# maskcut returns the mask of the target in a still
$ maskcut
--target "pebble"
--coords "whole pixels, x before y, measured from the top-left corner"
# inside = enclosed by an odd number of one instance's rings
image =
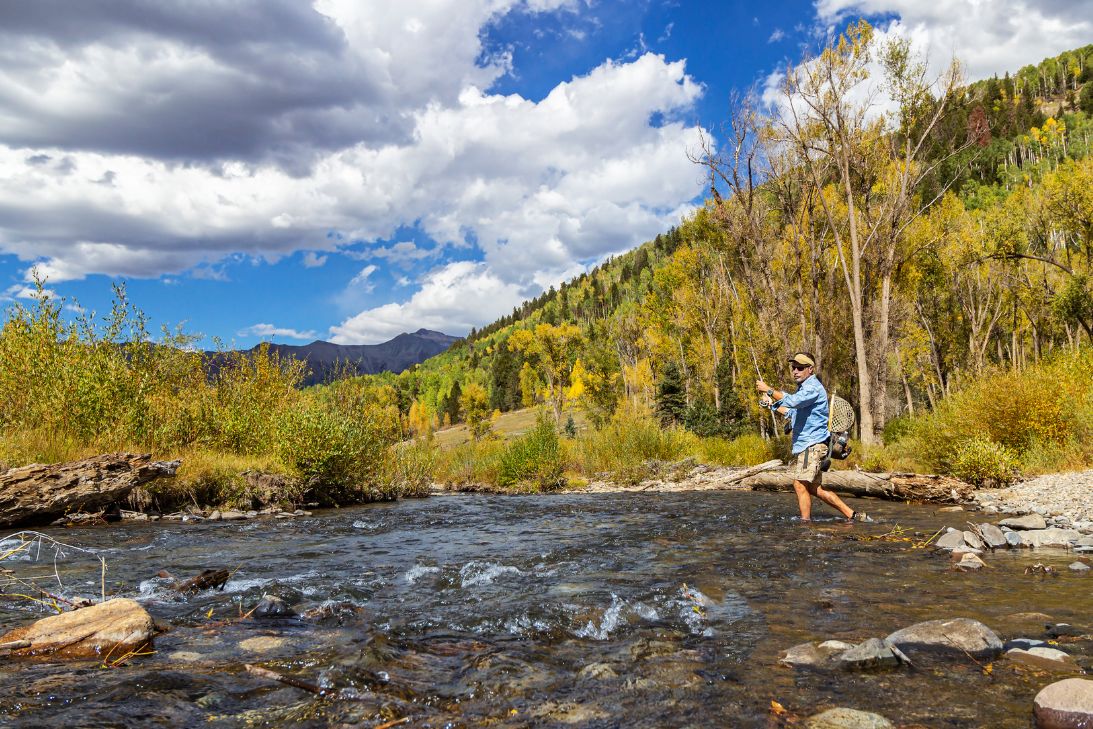
[[[1093,680],[1077,678],[1069,678],[1049,685],[1040,691],[1034,699],[1034,711],[1038,728],[1043,729],[1087,729],[1093,725]]]
[[[249,652],[258,653],[266,653],[280,648],[288,643],[286,639],[278,637],[264,636],[249,638],[242,641],[238,644],[241,649]]]
[[[1091,569],[1089,565],[1079,561],[1075,561],[1068,566],[1070,570],[1082,573],[1089,571]]]
[[[1064,517],[1075,526],[1081,523],[1093,522],[1093,499],[1089,498],[1093,490],[1093,469],[1084,471],[1046,475],[1018,483],[1004,489],[979,491],[975,493],[975,500],[982,505],[989,503],[998,507],[1001,512],[1015,514],[1027,514],[1035,511],[1045,517]]]

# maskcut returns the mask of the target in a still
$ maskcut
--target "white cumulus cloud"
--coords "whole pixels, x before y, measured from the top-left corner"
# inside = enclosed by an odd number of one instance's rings
[[[275,337],[279,337],[300,340],[315,340],[317,336],[316,332],[310,330],[304,331],[283,327],[278,327],[274,325],[266,323],[259,323],[243,329],[238,332],[238,336],[243,337],[249,337],[253,336],[263,339],[271,339]]]

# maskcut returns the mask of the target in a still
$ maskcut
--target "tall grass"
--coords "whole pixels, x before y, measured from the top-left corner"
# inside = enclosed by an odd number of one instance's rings
[[[49,296],[39,284],[37,304],[28,307],[17,304],[10,308],[0,331],[0,459],[8,465],[66,460],[111,450],[143,450],[164,458],[185,458],[177,481],[156,487],[163,502],[183,500],[215,504],[246,500],[238,475],[240,467],[279,470],[293,479],[280,493],[266,496],[336,503],[392,498],[408,490],[420,491],[422,478],[391,449],[401,436],[397,409],[381,388],[350,384],[300,390],[305,364],[280,357],[263,345],[253,352],[220,352],[215,358],[215,375],[211,375],[203,354],[193,349],[194,339],[180,332],[164,331],[159,341],[152,341],[145,316],[128,301],[123,287],[116,287],[112,311],[101,321],[83,312],[73,321],[63,319],[63,302]]]

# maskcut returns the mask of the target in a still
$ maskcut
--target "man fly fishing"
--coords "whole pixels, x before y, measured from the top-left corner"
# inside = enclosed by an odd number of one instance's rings
[[[863,512],[852,510],[835,494],[822,487],[822,472],[829,453],[830,432],[829,427],[829,405],[827,393],[815,374],[815,359],[809,352],[797,352],[789,360],[794,380],[798,383],[797,391],[791,394],[771,387],[760,378],[756,382],[756,388],[762,395],[760,404],[792,419],[792,453],[795,459],[793,478],[802,521],[811,521],[812,495],[835,508],[850,521],[873,521]]]

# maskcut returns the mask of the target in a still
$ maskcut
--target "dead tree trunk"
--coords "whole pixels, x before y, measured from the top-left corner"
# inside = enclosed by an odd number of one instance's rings
[[[823,474],[823,487],[829,490],[855,496],[866,496],[892,500],[929,502],[936,503],[959,503],[969,500],[974,489],[970,484],[947,476],[903,473],[868,473],[856,471],[831,471]],[[791,490],[794,484],[789,472],[765,472],[746,478],[739,482],[740,487],[755,490]]]
[[[95,510],[126,497],[133,488],[158,478],[173,476],[180,465],[180,461],[164,462],[152,462],[150,454],[139,455],[118,453],[97,456],[79,461],[48,465],[35,464],[9,470],[0,476],[0,527],[37,522],[47,523],[58,516],[77,511]]]

